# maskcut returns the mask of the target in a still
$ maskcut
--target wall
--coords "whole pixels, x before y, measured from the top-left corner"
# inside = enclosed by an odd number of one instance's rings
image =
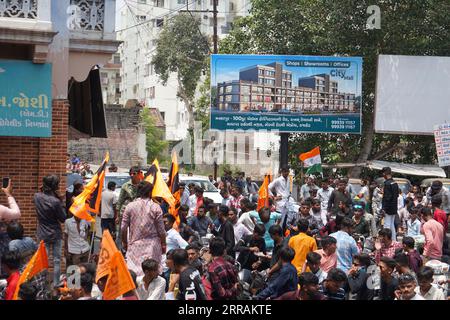
[[[108,138],[87,138],[77,134],[71,130],[68,148],[68,153],[72,154],[76,153],[82,160],[95,164],[100,164],[104,157],[106,151],[110,151],[110,162],[120,167],[128,168],[134,165],[141,165],[146,163],[146,154],[144,158],[143,156],[145,149],[145,139],[142,139],[143,130],[140,127],[140,118],[139,113],[141,109],[140,107],[125,108],[120,105],[106,105],[105,112]]]
[[[68,112],[69,105],[67,100],[53,100],[52,106],[53,110],[52,125],[52,138],[10,137],[0,136],[0,177],[11,177],[13,188],[13,195],[17,202],[22,214],[20,221],[24,226],[26,236],[36,237],[37,220],[33,200],[33,195],[37,192],[42,183],[42,178],[49,174],[56,174],[61,178],[60,191],[64,196],[65,186],[65,163],[67,148],[68,130],[67,132]],[[0,204],[7,204],[7,200],[2,192],[0,199]]]

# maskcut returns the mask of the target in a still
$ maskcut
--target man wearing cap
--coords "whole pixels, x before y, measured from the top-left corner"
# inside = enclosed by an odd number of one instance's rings
[[[433,180],[431,187],[427,190],[426,195],[426,203],[427,205],[431,204],[431,200],[433,196],[437,195],[441,195],[442,201],[441,207],[446,213],[448,216],[450,213],[450,194],[449,190],[445,187],[444,187],[442,182],[438,180],[434,181]]]
[[[383,176],[385,180],[384,182],[382,204],[382,211],[384,215],[384,228],[390,229],[392,233],[392,238],[395,242],[396,238],[395,217],[397,213],[398,209],[398,204],[399,188],[397,183],[393,180],[392,176],[391,167],[384,167],[382,170]]]

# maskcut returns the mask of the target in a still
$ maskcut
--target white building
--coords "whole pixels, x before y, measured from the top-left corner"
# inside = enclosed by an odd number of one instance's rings
[[[172,141],[178,141],[186,138],[188,126],[188,113],[182,101],[176,97],[177,87],[176,77],[172,76],[165,87],[161,84],[151,65],[152,55],[155,50],[157,37],[161,27],[166,21],[177,14],[182,10],[210,10],[210,12],[200,13],[191,13],[195,16],[201,18],[201,32],[206,35],[213,36],[213,0],[124,0],[120,15],[120,26],[118,32],[118,39],[123,41],[120,52],[122,66],[121,71],[121,103],[125,104],[129,99],[136,99],[146,106],[158,108],[165,122],[166,128],[166,139]],[[232,21],[237,17],[247,15],[250,8],[250,0],[218,0],[218,37],[224,37],[230,30]]]
[[[120,54],[114,54],[109,62],[102,66],[100,74],[101,80],[102,91],[103,99],[103,104],[120,104],[121,92],[120,84],[121,82],[120,72],[121,68],[120,59]]]

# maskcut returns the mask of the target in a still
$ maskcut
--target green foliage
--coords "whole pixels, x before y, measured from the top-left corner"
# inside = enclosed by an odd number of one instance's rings
[[[155,126],[155,121],[153,117],[152,117],[148,108],[144,108],[141,112],[141,119],[146,135],[146,149],[148,154],[147,157],[147,162],[152,163],[155,158],[163,165],[167,163],[168,159],[167,150],[169,143],[168,141],[164,140],[164,132],[160,129]]]
[[[201,121],[202,125],[202,131],[204,132],[209,129],[210,123],[210,104],[211,98],[210,75],[210,66],[208,62],[206,65],[205,72],[206,76],[202,84],[200,85],[199,90],[200,97],[196,101],[194,109],[195,121]],[[208,59],[209,61],[209,56]]]
[[[298,155],[311,149],[316,146],[320,146],[324,163],[349,162],[362,162],[373,158],[411,163],[429,163],[437,161],[433,137],[429,136],[419,136],[375,134],[373,128],[377,62],[378,54],[419,55],[435,55],[446,56],[450,54],[449,8],[448,1],[436,0],[386,0],[382,1],[362,0],[253,0],[251,15],[236,22],[229,36],[220,42],[221,53],[265,53],[269,54],[363,56],[363,94],[362,99],[363,121],[363,135],[311,134],[292,134],[290,140],[290,161],[294,168],[300,166]],[[376,4],[381,8],[381,29],[366,30],[366,22],[370,15],[365,12],[369,6]]]
[[[157,40],[156,48],[156,52],[152,60],[156,73],[160,78],[162,83],[166,85],[171,74],[176,73],[178,82],[177,96],[184,102],[190,114],[190,124],[193,124],[193,111],[194,99],[198,83],[205,67],[205,62],[209,52],[209,45],[208,38],[199,32],[200,20],[193,17],[187,13],[181,13],[164,25]]]

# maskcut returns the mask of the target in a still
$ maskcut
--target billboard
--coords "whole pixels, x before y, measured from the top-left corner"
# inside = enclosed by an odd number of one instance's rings
[[[226,130],[259,130],[284,132],[329,133],[361,133],[362,83],[362,58],[357,57],[298,56],[272,55],[211,55],[211,106],[210,121],[211,129]]]
[[[435,126],[450,120],[450,57],[416,56],[384,55],[379,55],[378,62],[375,113],[375,131],[380,133],[409,134],[418,134],[433,135]]]
[[[30,61],[0,60],[0,136],[18,136],[41,137],[51,137],[52,119],[52,99],[51,89],[52,71],[51,64],[35,64]]]

